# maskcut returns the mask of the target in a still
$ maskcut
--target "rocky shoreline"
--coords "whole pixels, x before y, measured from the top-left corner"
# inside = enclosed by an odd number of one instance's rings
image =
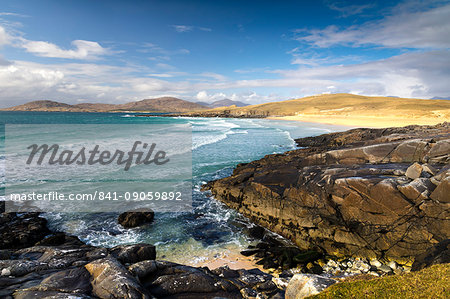
[[[329,256],[348,258],[376,259],[387,263],[392,262],[408,268],[436,246],[444,247],[450,236],[450,123],[444,123],[436,126],[410,126],[402,128],[374,129],[357,129],[296,140],[300,149],[281,154],[269,155],[257,161],[238,165],[231,176],[208,183],[204,188],[211,191],[213,196],[244,215],[254,222],[291,240],[302,250],[314,250]]]
[[[0,218],[0,298],[174,298],[300,298],[298,294],[308,295],[315,294],[349,275],[364,274],[379,276],[410,271],[395,264],[385,265],[376,260],[351,259],[337,260],[327,259],[316,252],[304,252],[292,246],[260,227],[250,229],[253,236],[260,239],[259,244],[241,253],[245,255],[255,255],[255,258],[262,257],[261,261],[265,261],[275,254],[281,261],[288,261],[284,271],[272,274],[256,269],[244,269],[232,270],[226,266],[213,269],[205,267],[193,267],[156,259],[156,247],[150,244],[123,245],[110,248],[95,247],[85,244],[76,237],[60,232],[52,232],[48,230],[45,219],[37,213],[1,213]],[[133,227],[148,223],[152,217],[152,211],[133,211],[124,213],[118,220],[122,225]]]
[[[211,270],[205,267],[192,267],[165,261],[155,260],[156,254],[155,246],[148,244],[123,245],[110,248],[103,248],[86,245],[76,237],[60,233],[50,233],[46,226],[46,220],[35,213],[22,214],[4,213],[0,215],[0,288],[0,298],[171,298],[215,298],[219,297],[234,298],[284,298],[283,286],[277,286],[275,277],[257,269],[247,270],[232,270],[226,267]],[[12,236],[16,237],[9,242],[6,240]],[[42,232],[39,236],[38,231]]]
[[[218,199],[260,225],[249,228],[249,235],[259,241],[240,253],[246,256],[253,256],[269,273],[258,270],[232,270],[227,267],[212,269],[205,267],[192,267],[156,259],[156,248],[150,244],[123,245],[112,248],[104,248],[87,245],[76,237],[48,230],[45,219],[37,213],[0,213],[0,298],[268,298],[300,298],[304,295],[317,293],[346,275],[369,274],[373,277],[419,270],[434,264],[450,262],[449,217],[450,195],[450,123],[435,126],[411,126],[403,128],[377,129],[359,129],[299,139],[297,143],[302,148],[282,154],[269,155],[260,160],[238,166],[230,177],[208,183],[205,187]],[[134,227],[153,221],[153,211],[130,211],[119,216],[119,222],[125,227]],[[294,242],[296,247],[270,232],[274,232]]]

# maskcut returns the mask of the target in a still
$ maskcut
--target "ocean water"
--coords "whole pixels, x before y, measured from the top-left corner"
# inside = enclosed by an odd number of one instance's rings
[[[123,229],[117,222],[118,213],[47,213],[43,215],[48,219],[50,228],[76,235],[82,240],[92,245],[109,247],[140,242],[156,244],[159,257],[176,262],[192,264],[200,262],[225,250],[242,250],[253,241],[244,233],[249,224],[244,217],[233,211],[200,190],[201,186],[208,181],[224,177],[231,174],[233,169],[238,163],[247,162],[261,158],[267,154],[280,153],[297,148],[293,138],[316,135],[340,130],[340,128],[323,125],[294,122],[259,119],[188,118],[146,117],[137,117],[133,114],[119,113],[11,112],[0,112],[0,123],[55,124],[146,124],[150,125],[167,124],[192,124],[192,193],[193,207],[192,211],[179,213],[156,213],[154,223],[136,229]],[[0,185],[5,183],[4,165],[5,155],[3,147],[4,139],[4,130],[0,130]]]

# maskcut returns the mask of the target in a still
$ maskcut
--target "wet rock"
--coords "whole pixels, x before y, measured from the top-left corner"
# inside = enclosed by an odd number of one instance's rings
[[[224,267],[221,267],[211,270],[211,272],[220,277],[225,278],[237,278],[239,277],[239,273],[237,270],[233,270],[231,269],[227,266],[222,266]]]
[[[64,270],[51,275],[43,280],[39,285],[25,289],[18,290],[14,295],[15,298],[35,298],[36,293],[38,293],[40,298],[54,296],[55,293],[59,293],[59,296],[66,295],[75,297],[77,296],[91,294],[92,288],[90,281],[91,278],[88,271],[83,268],[76,268],[74,269]]]
[[[249,235],[254,238],[258,239],[262,239],[264,237],[265,233],[265,229],[263,227],[259,226],[254,226],[250,228],[249,229]]]
[[[122,225],[123,227],[128,228],[132,228],[140,226],[152,222],[154,218],[154,213],[152,210],[148,209],[138,209],[131,211],[125,212],[119,215],[118,219],[118,223]]]
[[[46,236],[46,237],[36,243],[35,246],[50,246],[69,245],[84,245],[84,243],[77,237],[68,235],[62,232],[57,232]]]
[[[256,290],[248,288],[244,288],[240,290],[240,292],[242,296],[242,298],[247,299],[257,299],[258,293]]]
[[[286,289],[285,298],[288,299],[298,299],[303,298],[320,293],[323,290],[337,282],[336,280],[317,275],[311,274],[296,274],[290,281]]]
[[[132,299],[143,298],[150,298],[150,294],[118,261],[112,258],[106,258],[104,259],[100,259],[86,265],[85,266],[86,270],[90,273],[91,278],[92,292],[95,296],[102,298],[128,298]]]
[[[128,269],[131,274],[139,278],[143,278],[151,275],[157,271],[156,261],[152,260],[146,260],[130,265]]]
[[[244,250],[240,252],[242,255],[246,256],[250,256],[255,254],[261,251],[260,249],[247,249],[249,250]]]
[[[172,296],[184,294],[201,294],[199,293],[210,294],[219,293],[225,290],[222,287],[228,287],[230,292],[239,292],[238,288],[230,284],[222,283],[220,278],[210,274],[208,271],[192,267],[184,266],[171,263],[163,263],[157,262],[156,267],[157,265],[158,270],[148,277],[141,278],[141,280],[151,293],[158,297]]]
[[[156,257],[156,250],[154,245],[148,244],[135,244],[133,245],[123,245],[117,246],[111,249],[110,248],[110,253],[122,263],[136,263],[141,261],[150,260],[154,260]]]
[[[46,219],[39,217],[37,213],[27,213],[19,215],[15,213],[2,213],[0,216],[0,249],[13,249],[29,247],[41,240],[50,233],[46,225],[47,223]]]

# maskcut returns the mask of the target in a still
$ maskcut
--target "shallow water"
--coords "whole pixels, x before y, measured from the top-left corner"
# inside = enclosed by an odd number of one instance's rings
[[[233,252],[241,250],[253,242],[245,233],[246,219],[210,197],[199,189],[207,181],[224,177],[231,174],[233,168],[239,163],[251,161],[273,153],[281,153],[296,148],[294,138],[316,135],[338,130],[339,128],[322,125],[294,122],[257,119],[185,118],[145,117],[136,117],[132,114],[116,113],[0,112],[0,123],[86,123],[91,124],[120,123],[170,124],[177,123],[188,123],[192,125],[192,158],[193,208],[192,212],[174,213],[156,213],[154,223],[135,229],[123,229],[117,222],[117,213],[48,213],[44,215],[48,220],[51,229],[73,234],[89,244],[108,247],[139,242],[151,243],[157,246],[158,257],[175,262],[192,264],[201,263],[210,258],[217,257],[225,252]],[[0,162],[5,161],[3,152]],[[5,181],[3,173],[1,183]]]

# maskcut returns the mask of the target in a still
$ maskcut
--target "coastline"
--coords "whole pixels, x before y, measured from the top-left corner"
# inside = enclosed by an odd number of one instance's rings
[[[382,117],[372,116],[369,117],[363,116],[328,115],[320,114],[311,115],[300,114],[293,116],[275,116],[267,117],[267,119],[276,120],[296,121],[300,122],[317,123],[329,125],[335,125],[344,126],[350,128],[375,128],[398,127],[402,127],[412,125],[435,125],[441,123],[450,121],[448,118],[410,118],[388,117],[380,116]]]

